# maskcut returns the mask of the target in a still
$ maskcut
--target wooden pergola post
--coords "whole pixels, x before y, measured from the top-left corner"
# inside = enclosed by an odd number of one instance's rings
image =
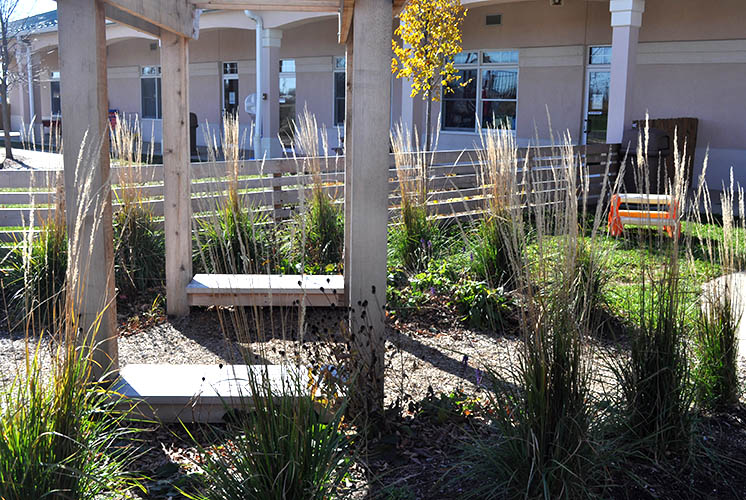
[[[164,176],[164,203],[166,258],[167,314],[182,316],[189,314],[187,287],[192,278],[191,199],[190,188],[189,102],[188,45],[188,38],[164,30],[161,35],[161,64],[163,79],[163,132],[162,137]]]
[[[346,155],[351,164],[346,168],[355,172],[346,179],[345,197],[349,197],[347,256],[347,294],[350,311],[350,332],[354,349],[359,359],[358,369],[357,410],[373,417],[379,415],[383,408],[384,384],[384,344],[386,285],[389,164],[390,78],[392,23],[392,2],[379,0],[355,0],[351,35],[355,53],[351,71],[352,81],[351,111],[356,120],[347,134]]]
[[[118,354],[113,252],[112,205],[110,182],[106,54],[105,15],[104,5],[97,0],[59,0],[58,7],[59,58],[61,79],[61,108],[64,124],[62,132],[65,146],[63,155],[67,229],[69,242],[68,277],[68,311],[77,319],[78,342],[96,346],[94,357],[94,373],[97,377],[118,369]]]

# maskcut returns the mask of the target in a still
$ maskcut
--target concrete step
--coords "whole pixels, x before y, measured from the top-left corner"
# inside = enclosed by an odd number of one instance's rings
[[[308,388],[308,377],[306,369],[287,365],[177,365],[155,364],[130,364],[120,369],[120,377],[113,389],[126,398],[119,402],[120,409],[126,409],[126,405],[134,403],[136,413],[147,418],[154,418],[164,422],[186,422],[215,423],[222,422],[230,408],[247,410],[253,408],[251,386],[265,388],[265,377],[269,377],[270,388],[275,396],[297,397]]]
[[[234,274],[197,274],[187,287],[189,304],[195,306],[296,306],[301,304],[316,307],[329,307],[342,305],[344,297],[344,279],[342,275],[285,275],[251,274],[244,275]]]

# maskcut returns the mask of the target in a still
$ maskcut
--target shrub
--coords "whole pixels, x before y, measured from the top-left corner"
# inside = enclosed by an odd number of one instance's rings
[[[342,430],[343,405],[336,409],[320,404],[308,390],[307,385],[293,376],[288,376],[281,382],[271,383],[266,368],[258,374],[250,375],[248,380],[249,394],[242,397],[243,411],[237,412],[222,435],[213,437],[222,438],[223,445],[213,449],[199,447],[199,458],[203,473],[203,487],[200,492],[186,495],[191,499],[208,500],[289,498],[321,500],[334,497],[351,464],[350,449],[352,443]]]
[[[485,282],[462,281],[454,289],[454,300],[461,320],[473,327],[482,329],[487,328],[494,329],[503,325],[505,318],[511,311],[511,299],[503,294],[501,289],[490,288]]]

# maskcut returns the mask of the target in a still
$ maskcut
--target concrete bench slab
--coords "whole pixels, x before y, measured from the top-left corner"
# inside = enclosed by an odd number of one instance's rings
[[[187,287],[188,305],[197,306],[292,306],[303,305],[317,307],[329,307],[342,305],[344,298],[344,279],[342,275],[283,275],[261,274],[197,274]]]
[[[252,405],[250,377],[254,377],[255,384],[262,385],[267,375],[273,392],[277,396],[297,397],[308,385],[308,376],[304,369],[285,365],[178,365],[156,364],[130,364],[120,369],[120,377],[113,389],[126,399],[119,403],[123,407],[130,402],[137,404],[136,413],[147,418],[156,418],[163,422],[190,422],[211,423],[222,422],[228,408],[250,409]]]

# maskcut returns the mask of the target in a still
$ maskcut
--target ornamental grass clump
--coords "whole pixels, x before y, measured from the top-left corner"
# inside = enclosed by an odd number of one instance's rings
[[[144,181],[142,174],[143,145],[140,123],[136,118],[130,119],[123,115],[117,115],[116,126],[111,127],[111,152],[112,162],[117,166],[118,184],[114,192],[119,206],[112,219],[115,247],[115,277],[118,290],[128,296],[144,290],[162,285],[164,279],[165,259],[165,240],[163,231],[158,227],[153,214],[143,193]],[[153,151],[152,144],[147,159],[152,160]]]
[[[107,270],[89,268],[90,234],[95,233],[104,219],[107,200],[92,189],[92,179],[101,145],[101,140],[92,144],[83,144],[76,169],[76,206],[67,209],[76,211],[76,222],[72,227],[67,254],[69,263],[66,267],[66,290],[52,327],[39,333],[31,326],[45,323],[32,317],[40,311],[32,308],[23,322],[26,336],[24,358],[12,382],[0,391],[0,498],[11,500],[54,498],[82,500],[105,498],[113,493],[129,499],[134,488],[142,490],[138,478],[129,469],[138,452],[133,442],[133,434],[140,431],[130,403],[109,388],[113,374],[102,363],[111,361],[99,351],[99,319],[112,304],[103,301],[99,309],[81,314],[78,305],[83,294],[87,275]],[[82,325],[81,319],[95,317],[91,325]],[[89,221],[93,227],[84,227],[82,220]]]
[[[7,256],[0,261],[0,266],[7,268],[2,283],[7,318],[10,329],[28,330],[38,332],[44,329],[53,330],[64,315],[65,293],[65,280],[68,259],[67,244],[67,235],[64,210],[64,194],[61,177],[58,175],[55,203],[50,216],[44,220],[36,232],[34,221],[34,205],[30,211],[32,217],[23,233],[23,239],[15,245]]]
[[[591,281],[583,277],[581,269],[600,269],[605,257],[598,244],[601,215],[599,208],[590,227],[584,229],[578,221],[586,221],[584,200],[587,190],[579,161],[567,137],[552,156],[562,158],[547,170],[521,174],[509,151],[493,149],[512,147],[509,139],[488,140],[485,154],[495,158],[506,155],[507,162],[494,161],[492,169],[502,166],[501,178],[506,186],[499,196],[501,214],[510,221],[502,227],[501,238],[510,272],[520,303],[518,309],[522,342],[517,366],[510,370],[508,381],[493,373],[488,410],[492,417],[489,437],[467,441],[465,448],[462,479],[475,486],[465,493],[465,498],[587,498],[597,492],[605,480],[603,460],[594,438],[598,415],[594,412],[590,387],[592,346],[587,340],[598,326],[594,318]],[[558,187],[550,192],[544,189],[520,191],[514,188],[530,175],[535,186],[549,179]],[[527,265],[525,235],[530,221],[535,233],[535,254]],[[583,253],[581,238],[584,233],[589,234],[590,252]],[[578,265],[581,258],[591,261],[591,266]],[[486,130],[487,134],[501,134],[501,130]]]
[[[273,499],[297,499],[322,500],[339,497],[338,490],[352,463],[351,452],[352,441],[342,427],[345,405],[335,408],[323,406],[310,391],[305,378],[298,373],[289,372],[282,380],[270,383],[268,368],[257,366],[246,381],[247,393],[241,397],[241,404],[223,431],[209,431],[213,441],[222,443],[212,448],[198,447],[202,484],[197,492],[186,493],[187,497],[194,500]]]
[[[231,273],[246,274],[259,273],[273,268],[275,261],[268,217],[250,206],[249,199],[239,188],[239,171],[242,160],[242,146],[245,141],[245,134],[241,134],[237,114],[227,114],[223,121],[223,130],[221,136],[211,135],[209,131],[205,132],[208,146],[208,161],[217,166],[221,151],[225,161],[225,181],[219,181],[214,192],[204,198],[209,203],[207,216],[195,218],[195,243],[194,260],[195,268],[210,273]]]
[[[310,173],[312,185],[310,198],[306,198],[306,190],[302,187],[298,190],[301,194],[299,212],[289,229],[292,258],[301,271],[315,274],[341,271],[344,245],[344,217],[341,204],[337,204],[335,196],[337,186],[325,182],[326,173],[329,169],[329,158],[327,154],[327,133],[325,128],[319,129],[315,116],[304,109],[300,119],[292,124],[294,140],[293,155],[299,168],[299,173]],[[319,139],[321,143],[321,149],[324,153],[323,157],[319,157]]]
[[[390,232],[389,244],[392,257],[402,265],[407,272],[416,273],[426,269],[429,261],[437,250],[440,232],[437,222],[428,217],[428,169],[432,162],[434,153],[421,149],[419,145],[419,140],[416,129],[412,135],[398,123],[391,135],[398,185],[399,215]]]
[[[686,163],[677,153],[674,168],[674,178],[667,181],[666,191],[678,208],[673,221],[672,238],[662,231],[638,233],[641,262],[639,280],[639,309],[631,312],[632,324],[639,325],[632,333],[629,356],[612,363],[621,397],[621,411],[624,424],[622,432],[628,442],[634,443],[635,452],[659,461],[672,452],[683,453],[689,459],[694,433],[692,411],[694,396],[687,350],[688,311],[685,306],[687,294],[691,293],[683,279],[681,271],[683,267],[679,226],[682,216],[687,211],[686,184],[683,167]],[[636,166],[638,179],[645,179],[648,166],[645,153],[648,139],[647,126],[640,134]],[[661,268],[653,269],[647,256],[654,248],[662,254]]]
[[[479,165],[478,176],[485,204],[482,218],[472,239],[472,248],[473,258],[471,262],[472,272],[480,279],[484,280],[493,287],[514,287],[511,259],[522,259],[525,254],[525,245],[515,249],[512,257],[510,245],[505,239],[509,237],[520,245],[524,238],[518,237],[512,238],[512,233],[516,230],[511,215],[511,202],[520,205],[522,201],[518,194],[524,181],[518,171],[519,158],[514,136],[507,127],[506,123],[494,129],[488,128],[481,130],[482,147],[478,152]]]
[[[718,262],[724,275],[704,287],[701,308],[694,323],[695,329],[694,343],[695,365],[693,370],[697,399],[700,406],[707,409],[722,409],[738,403],[741,392],[738,376],[738,333],[743,317],[743,307],[742,298],[737,289],[739,285],[736,273],[744,268],[744,248],[746,235],[743,188],[735,184],[732,169],[729,186],[724,185],[721,197],[722,223],[722,238],[717,239],[715,243],[705,235],[701,238],[705,243],[705,251],[710,262]],[[705,168],[700,178],[699,197],[704,207],[704,217],[708,225],[717,227],[712,211],[711,202],[704,183]]]

